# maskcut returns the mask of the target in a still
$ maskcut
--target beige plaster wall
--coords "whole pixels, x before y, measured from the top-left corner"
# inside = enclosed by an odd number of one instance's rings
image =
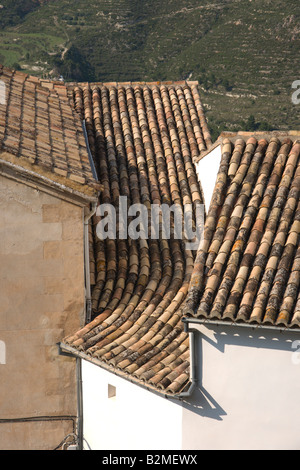
[[[57,344],[63,337],[73,332],[80,326],[84,313],[84,252],[83,229],[83,210],[84,209],[0,175],[0,340],[2,347],[2,361],[0,360],[0,420],[9,420],[0,424],[0,449],[54,449],[68,433],[73,432],[73,419],[66,418],[76,416],[76,379],[75,360],[59,355]],[[39,419],[33,422],[31,418]]]

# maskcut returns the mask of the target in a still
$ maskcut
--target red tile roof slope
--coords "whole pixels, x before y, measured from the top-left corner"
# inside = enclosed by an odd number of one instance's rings
[[[93,297],[94,319],[71,337],[65,339],[64,343],[80,351],[110,369],[168,393],[176,393],[186,385],[189,379],[189,337],[183,330],[181,307],[186,296],[193,267],[195,253],[186,250],[182,242],[176,239],[142,240],[99,240],[95,235],[95,227],[98,221],[95,216],[93,224],[95,267]],[[196,84],[183,83],[141,84],[76,84],[69,87],[69,97],[74,100],[74,106],[86,123],[90,145],[104,189],[100,196],[100,203],[108,202],[117,206],[119,195],[128,196],[130,203],[143,203],[149,208],[151,204],[197,204],[203,201],[193,161],[212,144]]]
[[[81,120],[71,105],[67,96],[67,90],[63,83],[49,82],[6,67],[0,66],[1,91],[5,93],[0,105],[0,150],[2,157],[7,159],[9,155],[15,157],[14,163],[28,168],[39,173],[46,172],[47,176],[54,181],[64,182],[80,191],[95,187],[95,180],[93,176],[90,163]]]
[[[300,328],[300,249],[299,245],[300,229],[300,206],[299,202],[300,184],[300,132],[292,132],[285,135],[257,136],[246,136],[238,135],[234,138],[224,138],[222,145],[222,158],[213,197],[205,225],[204,240],[198,252],[184,311],[188,317],[217,321],[239,322],[256,325],[272,325],[272,327]]]

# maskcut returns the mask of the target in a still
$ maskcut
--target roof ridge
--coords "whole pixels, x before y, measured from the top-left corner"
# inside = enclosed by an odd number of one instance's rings
[[[196,86],[200,83],[198,81],[180,80],[169,80],[164,81],[127,81],[119,82],[115,81],[107,82],[77,82],[66,82],[66,87],[83,86],[87,86],[91,87],[93,86],[116,87],[121,87],[144,86],[182,86],[186,85],[191,86]]]
[[[226,138],[233,141],[239,138],[244,138],[244,140],[252,137],[260,139],[264,138],[266,139],[276,137],[280,139],[290,137],[291,140],[296,139],[300,139],[300,130],[294,130],[284,130],[262,131],[244,131],[242,130],[237,132],[225,131],[221,132],[216,142],[222,141]]]
[[[67,87],[64,82],[56,80],[46,79],[35,76],[27,73],[23,71],[4,66],[0,63],[0,76],[4,74],[5,72],[10,74],[12,78],[16,76],[24,77],[24,82],[27,81],[32,83],[40,89],[58,93],[62,97],[67,97]]]

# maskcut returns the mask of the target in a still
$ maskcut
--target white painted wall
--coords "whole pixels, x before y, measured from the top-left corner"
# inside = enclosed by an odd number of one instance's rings
[[[210,152],[196,164],[196,171],[198,178],[201,183],[202,188],[204,195],[206,211],[208,210],[215,185],[216,180],[221,160],[221,145],[219,145]]]
[[[300,449],[300,368],[299,353],[296,348],[299,344],[300,334],[282,333],[269,330],[255,330],[239,327],[212,327],[196,326],[202,331],[197,340],[198,345],[200,380],[199,388],[189,403],[184,402],[183,423],[183,449],[230,450],[253,450]]]
[[[296,333],[283,333],[271,330],[255,330],[237,326],[196,326],[200,332],[197,337],[199,384],[192,398],[181,401],[172,401],[138,386],[87,361],[82,361],[84,413],[84,436],[92,450],[277,450],[300,450],[300,335]],[[108,384],[116,386],[116,397],[108,398]]]
[[[174,403],[168,399],[153,393],[111,373],[83,359],[82,364],[83,398],[84,428],[84,437],[92,450],[177,450],[181,449],[182,443],[182,408],[178,402]],[[108,384],[116,386],[116,397],[108,398]],[[88,448],[87,443],[84,448]]]

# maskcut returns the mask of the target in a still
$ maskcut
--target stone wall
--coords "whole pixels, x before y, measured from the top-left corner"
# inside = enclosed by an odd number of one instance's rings
[[[77,409],[76,400],[76,375],[75,360],[59,355],[57,344],[63,337],[77,330],[82,321],[84,313],[84,245],[83,212],[82,208],[0,175],[0,339],[2,346],[2,362],[0,359],[0,410],[0,449],[46,449],[54,449],[68,433],[73,431]]]

